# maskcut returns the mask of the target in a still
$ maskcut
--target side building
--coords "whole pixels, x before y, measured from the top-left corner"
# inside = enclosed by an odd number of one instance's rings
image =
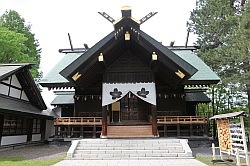
[[[0,147],[9,146],[14,146],[17,144],[24,144],[41,141],[40,142],[48,139],[48,137],[54,134],[53,123],[53,116],[51,116],[47,113],[45,113],[47,108],[41,95],[39,90],[32,77],[29,70],[33,64],[27,63],[23,63],[21,64],[0,64]]]
[[[199,117],[196,113],[196,108],[197,104],[210,102],[210,100],[204,93],[210,85],[218,83],[221,79],[194,53],[195,47],[166,47],[144,32],[140,28],[141,22],[135,19],[131,16],[131,10],[124,8],[122,11],[122,17],[113,23],[115,29],[92,47],[84,49],[62,49],[58,51],[66,54],[62,60],[41,80],[40,84],[49,89],[60,89],[71,88],[74,92],[56,92],[57,96],[51,104],[56,106],[55,110],[60,117],[55,120],[55,135],[61,137],[92,137],[113,138],[175,136],[203,136],[207,134],[207,117]]]

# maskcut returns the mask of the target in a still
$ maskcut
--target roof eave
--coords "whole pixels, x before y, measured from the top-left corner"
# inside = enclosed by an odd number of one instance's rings
[[[185,61],[176,54],[169,49],[165,46],[161,44],[153,38],[144,32],[140,30],[140,38],[142,38],[148,42],[147,44],[149,44],[157,50],[158,50],[163,54],[167,56],[172,62],[176,64],[176,65],[181,67],[181,69],[185,71],[185,75],[186,75],[184,79],[186,80],[188,79],[198,71],[195,67]]]
[[[79,70],[80,70],[81,65],[89,59],[92,55],[101,50],[105,45],[107,43],[114,38],[114,33],[113,31],[105,37],[84,53],[84,56],[81,56],[74,61],[60,72],[60,74],[64,77],[70,82],[74,84],[76,83],[72,80],[72,76]]]

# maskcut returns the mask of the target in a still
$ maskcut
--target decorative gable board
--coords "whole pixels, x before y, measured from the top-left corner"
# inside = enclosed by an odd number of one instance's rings
[[[20,83],[18,79],[15,74],[13,75],[12,75],[5,80],[2,81],[3,83],[7,83],[5,84],[0,83],[0,94],[1,94],[15,98],[23,100],[29,101],[29,100]]]

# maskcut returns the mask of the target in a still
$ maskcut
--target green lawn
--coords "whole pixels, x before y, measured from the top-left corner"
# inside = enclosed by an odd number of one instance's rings
[[[21,157],[0,157],[0,166],[49,166],[54,164],[64,159],[64,157],[56,158],[45,160],[33,160],[25,159]]]
[[[196,155],[196,159],[210,166],[211,166],[214,164],[211,162],[213,158],[211,157],[197,156]],[[222,166],[228,166],[228,164],[224,163],[218,163],[220,162],[216,163],[215,165]],[[232,163],[235,164],[235,162]]]

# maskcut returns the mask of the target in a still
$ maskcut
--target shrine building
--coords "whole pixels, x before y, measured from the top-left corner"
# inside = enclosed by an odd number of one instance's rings
[[[132,17],[130,8],[124,7],[122,10],[122,17],[116,21],[105,13],[99,13],[114,25],[114,30],[92,47],[64,49],[58,50],[65,55],[61,60],[40,82],[42,86],[55,91],[56,96],[51,105],[55,106],[54,111],[58,116],[54,121],[55,131],[55,136],[65,138],[69,137],[74,138],[96,137],[107,138],[134,138],[141,137],[145,138],[160,137],[203,136],[207,135],[207,117],[203,117],[197,116],[197,105],[200,103],[207,103],[211,102],[204,92],[208,89],[210,85],[219,83],[220,79],[195,53],[196,48],[189,46],[165,46],[140,29],[140,25],[157,13],[151,13],[139,21]]]

